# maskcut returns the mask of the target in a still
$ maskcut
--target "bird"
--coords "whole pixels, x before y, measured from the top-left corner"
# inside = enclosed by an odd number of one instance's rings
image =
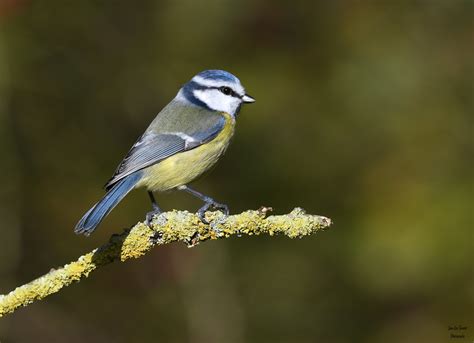
[[[214,69],[202,71],[181,87],[174,99],[163,108],[132,147],[118,166],[113,175],[105,185],[106,195],[84,214],[75,227],[75,233],[89,236],[121,200],[134,188],[146,188],[152,205],[152,210],[146,214],[146,223],[150,225],[152,218],[162,212],[155,199],[154,192],[162,192],[174,190],[184,191],[202,200],[205,204],[196,212],[199,218],[206,224],[205,212],[211,208],[222,211],[225,215],[229,214],[228,206],[217,202],[212,198],[190,188],[188,184],[199,177],[213,166],[225,152],[235,131],[236,120],[242,105],[255,102],[254,98],[246,93],[239,79],[228,71]]]

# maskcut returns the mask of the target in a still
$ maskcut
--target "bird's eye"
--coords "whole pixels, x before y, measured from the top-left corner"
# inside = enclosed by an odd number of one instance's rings
[[[221,87],[220,90],[223,94],[227,95],[231,95],[233,92],[231,88],[227,87]]]

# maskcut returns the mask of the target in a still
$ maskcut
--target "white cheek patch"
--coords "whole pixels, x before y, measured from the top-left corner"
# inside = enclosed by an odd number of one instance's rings
[[[193,95],[198,99],[204,103],[210,108],[216,111],[225,112],[234,115],[240,104],[240,99],[230,96],[224,94],[218,90],[214,89],[206,89],[204,90],[194,90]]]

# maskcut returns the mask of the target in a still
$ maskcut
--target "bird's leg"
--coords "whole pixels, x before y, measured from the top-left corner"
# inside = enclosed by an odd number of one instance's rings
[[[148,194],[150,198],[152,205],[152,211],[148,212],[146,215],[146,223],[149,227],[154,215],[160,214],[162,212],[157,203],[154,197],[153,192],[149,191],[148,190]]]
[[[227,216],[229,213],[229,209],[227,205],[216,202],[214,199],[192,189],[185,185],[178,187],[179,190],[185,191],[200,199],[206,203],[198,210],[197,214],[203,223],[209,224],[205,218],[205,212],[211,208],[215,209],[220,210]]]

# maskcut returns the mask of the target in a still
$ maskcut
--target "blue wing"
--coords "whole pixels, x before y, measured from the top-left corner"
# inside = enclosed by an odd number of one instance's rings
[[[137,171],[150,166],[178,153],[195,148],[215,138],[225,125],[225,118],[221,115],[215,112],[210,112],[203,115],[202,111],[199,111],[199,120],[194,125],[190,125],[189,120],[189,110],[174,114],[174,123],[170,128],[169,121],[165,121],[167,125],[160,125],[161,112],[144,134],[138,140],[134,145],[120,164],[112,177],[105,186],[107,190],[120,180],[129,175]],[[179,114],[184,113],[181,119],[187,121],[180,125]]]

